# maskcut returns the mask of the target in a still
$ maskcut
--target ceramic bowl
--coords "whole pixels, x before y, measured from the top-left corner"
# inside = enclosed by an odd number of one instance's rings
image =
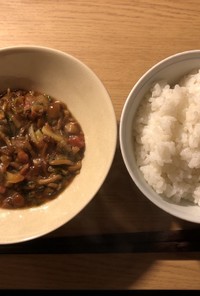
[[[66,223],[79,213],[91,200],[95,195],[103,183],[107,175],[113,160],[116,146],[117,132],[117,128],[116,119],[112,103],[107,91],[100,80],[89,67],[74,57],[66,53],[54,49],[36,46],[15,46],[17,47],[4,48],[0,50],[0,91],[10,88],[34,90],[48,94],[53,97],[66,103],[69,109],[79,122],[85,135],[86,148],[81,171],[64,191],[56,198],[40,206],[34,208],[10,210],[0,208],[0,244],[16,243],[36,238],[46,234],[56,229]]]
[[[125,104],[122,111],[120,123],[120,146],[124,162],[131,177],[142,193],[152,202],[157,206],[168,213],[185,220],[193,222],[200,223],[200,206],[187,202],[182,202],[177,204],[168,199],[157,194],[147,183],[137,165],[135,155],[133,139],[133,122],[138,108],[145,96],[157,81],[164,80],[172,86],[179,82],[182,77],[188,74],[192,71],[200,68],[200,50],[192,50],[190,51],[182,52],[168,57],[155,65],[144,74],[137,82],[132,89],[126,100]]]

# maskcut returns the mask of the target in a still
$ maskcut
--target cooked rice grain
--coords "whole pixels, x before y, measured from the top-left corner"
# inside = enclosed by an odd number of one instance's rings
[[[200,206],[200,71],[186,76],[177,84],[171,88],[166,82],[162,81],[155,84],[149,94],[145,97],[138,110],[133,125],[133,132],[137,163],[146,180],[149,184],[156,192],[177,202],[183,199],[187,199]]]

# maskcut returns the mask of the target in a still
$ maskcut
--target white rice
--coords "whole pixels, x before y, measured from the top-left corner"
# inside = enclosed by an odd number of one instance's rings
[[[161,195],[171,199],[176,202],[180,202],[181,199],[186,199],[200,206],[200,69],[197,74],[190,74],[182,79],[179,83],[172,88],[166,83],[162,81],[155,84],[150,94],[147,95],[137,111],[136,118],[133,125],[136,155],[136,161],[145,179],[156,192]]]

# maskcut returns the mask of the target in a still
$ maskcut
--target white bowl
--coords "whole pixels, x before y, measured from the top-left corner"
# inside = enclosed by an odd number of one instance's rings
[[[160,208],[168,213],[185,220],[193,222],[200,223],[200,207],[186,202],[181,202],[180,204],[176,204],[170,201],[166,198],[163,198],[154,191],[146,182],[136,163],[134,152],[132,130],[133,121],[138,107],[145,95],[150,89],[154,83],[161,80],[166,80],[171,86],[178,82],[183,76],[196,69],[200,69],[200,50],[192,50],[190,51],[182,52],[171,56],[158,63],[145,73],[138,81],[133,88],[128,96],[122,111],[120,123],[120,146],[124,162],[131,177],[142,193],[151,201]]]
[[[0,244],[14,243],[29,240],[46,234],[56,229],[66,223],[81,211],[91,200],[95,195],[103,183],[111,166],[115,152],[117,135],[117,125],[114,111],[111,100],[105,88],[97,76],[85,65],[77,59],[65,53],[53,49],[35,46],[16,46],[18,47],[5,48],[0,50],[0,91],[8,88],[16,88],[31,89],[48,94],[55,98],[65,102],[72,113],[79,122],[85,135],[86,149],[81,171],[67,188],[55,199],[35,208],[10,210],[4,209],[0,209]]]

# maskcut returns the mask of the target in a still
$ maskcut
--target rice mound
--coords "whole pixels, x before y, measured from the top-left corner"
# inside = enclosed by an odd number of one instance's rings
[[[138,109],[135,120],[133,124],[133,131],[136,160],[139,167],[149,185],[159,194],[171,199],[177,203],[186,199],[200,206],[200,71],[187,75],[177,84],[173,87],[163,81],[156,83],[144,99]]]

